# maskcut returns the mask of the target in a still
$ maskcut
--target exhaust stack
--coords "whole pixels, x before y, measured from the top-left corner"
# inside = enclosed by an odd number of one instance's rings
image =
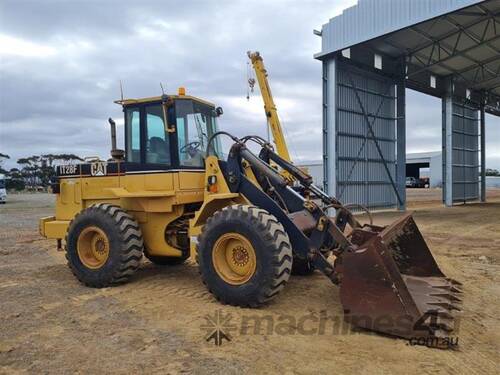
[[[111,157],[115,160],[123,160],[125,154],[124,150],[118,149],[117,150],[116,139],[116,124],[114,120],[110,117],[108,120],[109,123],[111,128]]]

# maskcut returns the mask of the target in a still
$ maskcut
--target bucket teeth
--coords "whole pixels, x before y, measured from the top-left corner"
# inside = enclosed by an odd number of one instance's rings
[[[447,309],[451,312],[452,310],[461,311],[461,309],[457,306],[449,302],[432,302],[427,304],[440,307]]]
[[[454,285],[458,287],[462,287],[463,285],[462,283],[454,279],[446,277],[444,277],[445,280]]]
[[[460,311],[463,286],[460,282],[445,276],[437,264],[421,233],[410,215],[406,215],[374,235],[364,237],[358,245],[363,251],[342,253],[339,271],[341,273],[340,294],[346,317],[352,323],[361,327],[406,338],[429,338],[437,346],[446,345],[447,340],[451,338],[458,325],[457,315]],[[409,317],[411,325],[403,326],[379,324],[379,316],[388,316],[398,321],[399,317]]]
[[[453,279],[449,278],[445,278],[446,280],[456,286],[461,287],[463,286],[463,284]]]
[[[460,307],[461,301],[459,297],[461,293],[458,285],[443,277],[419,277],[403,275],[405,283],[422,317],[428,317],[422,325],[427,328],[432,336],[436,336],[436,332],[443,332],[448,334],[454,330],[456,313],[461,311]]]
[[[453,315],[450,313],[448,309],[446,309],[440,308],[442,309],[429,310],[435,313],[438,317],[445,319],[453,319]]]
[[[434,293],[429,295],[435,297],[440,297],[445,299],[449,299],[451,301],[460,303],[463,301],[455,295],[450,293]]]
[[[462,290],[457,287],[450,284],[448,285],[438,285],[433,287],[436,288],[448,290],[454,293],[462,293]]]

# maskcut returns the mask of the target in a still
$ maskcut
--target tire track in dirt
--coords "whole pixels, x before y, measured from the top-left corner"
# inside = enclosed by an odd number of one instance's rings
[[[148,292],[150,294],[154,294],[158,297],[167,297],[171,296],[191,298],[201,302],[213,301],[212,295],[207,291],[203,285],[196,282],[191,281],[189,286],[178,286],[174,277],[154,277],[148,279],[147,282],[137,285],[139,290]]]
[[[184,304],[201,304],[205,305],[213,303],[215,306],[215,299],[205,288],[201,283],[192,280],[185,285],[179,285],[179,279],[174,275],[159,274],[147,277],[146,273],[154,270],[150,268],[143,271],[144,277],[140,280],[133,279],[127,284],[101,289],[90,289],[91,292],[73,297],[72,302],[76,304],[84,304],[91,300],[102,297],[111,297],[126,305],[127,308],[144,312],[154,310],[163,311],[166,313],[175,313],[175,310],[169,310],[169,308],[177,303]]]
[[[81,371],[90,373],[98,367],[124,373],[155,372],[192,372],[193,366],[201,369],[200,373],[225,373],[245,370],[254,373],[310,373],[373,374],[403,373],[414,374],[498,374],[496,363],[500,344],[499,305],[500,298],[499,215],[500,204],[483,205],[470,205],[463,207],[423,209],[416,213],[417,222],[441,268],[450,276],[464,283],[464,301],[459,334],[460,344],[456,351],[448,351],[410,346],[407,341],[364,332],[332,333],[330,320],[325,334],[304,335],[300,334],[234,334],[232,341],[219,347],[205,340],[204,317],[217,311],[232,315],[237,327],[246,316],[271,317],[276,324],[284,315],[297,318],[326,311],[330,317],[342,319],[342,309],[337,288],[318,273],[306,278],[293,277],[279,298],[261,309],[244,309],[218,304],[201,282],[196,267],[190,263],[172,267],[160,267],[145,261],[129,283],[111,288],[93,289],[84,287],[75,280],[65,263],[64,254],[55,251],[55,241],[37,241],[36,217],[51,213],[38,210],[13,210],[0,217],[4,226],[0,230],[0,261],[0,312],[6,323],[0,333],[0,371],[30,371],[40,373]],[[376,217],[391,223],[400,213],[377,213]],[[93,362],[83,363],[81,359],[89,355],[87,348],[91,348]]]

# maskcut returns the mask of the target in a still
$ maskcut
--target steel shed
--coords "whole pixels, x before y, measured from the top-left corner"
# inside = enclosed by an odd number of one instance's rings
[[[485,112],[500,115],[500,1],[440,0],[359,0],[357,4],[323,25],[321,32],[322,51],[314,56],[323,62],[323,85],[324,183],[327,190],[344,201],[360,203],[372,208],[405,207],[406,102],[404,89],[409,88],[443,99],[443,200],[446,205],[485,198],[485,132]]]

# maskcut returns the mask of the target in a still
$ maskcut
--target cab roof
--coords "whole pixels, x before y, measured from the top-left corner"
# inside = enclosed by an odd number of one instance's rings
[[[161,96],[153,96],[155,97],[150,97],[134,99],[133,98],[127,99],[122,99],[114,101],[114,103],[119,104],[123,106],[146,103],[160,102],[165,98]],[[173,100],[192,100],[212,107],[216,107],[213,103],[193,96],[185,95],[165,95],[169,98]]]

